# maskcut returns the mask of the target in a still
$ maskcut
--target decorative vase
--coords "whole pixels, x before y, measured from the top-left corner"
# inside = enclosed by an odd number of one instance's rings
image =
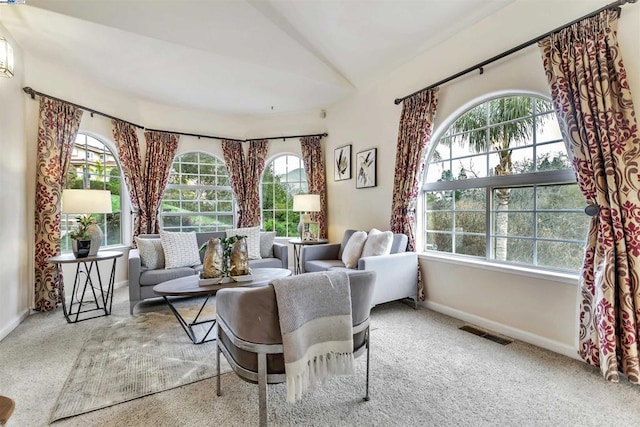
[[[72,240],[72,249],[73,253],[76,258],[85,258],[89,255],[91,246],[91,240]]]
[[[245,237],[241,237],[234,243],[232,248],[230,260],[230,271],[232,276],[244,276],[249,274],[248,252],[246,239]]]
[[[223,265],[224,261],[222,244],[219,238],[212,238],[208,240],[207,247],[204,257],[203,264],[203,278],[207,279],[210,278],[218,278],[222,276],[224,271]]]
[[[91,249],[89,255],[91,256],[95,256],[99,250],[102,244],[104,235],[100,227],[96,224],[90,224],[87,228],[87,232],[91,238]]]

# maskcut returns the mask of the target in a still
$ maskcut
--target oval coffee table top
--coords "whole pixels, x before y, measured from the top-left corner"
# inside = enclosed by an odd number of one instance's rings
[[[199,276],[197,275],[183,277],[163,282],[153,287],[153,291],[157,294],[163,296],[194,296],[211,294],[221,289],[227,288],[257,286],[266,285],[272,280],[286,277],[292,274],[291,270],[280,268],[256,268],[252,270],[252,281],[223,283],[201,286],[199,284]]]

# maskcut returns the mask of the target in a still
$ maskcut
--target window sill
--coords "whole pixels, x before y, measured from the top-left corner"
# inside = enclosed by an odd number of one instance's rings
[[[423,252],[418,254],[419,259],[430,260],[463,266],[495,271],[503,273],[562,283],[577,286],[579,283],[579,274],[565,273],[554,271],[537,269],[498,263],[489,262],[484,260],[472,259],[451,254],[427,252]]]

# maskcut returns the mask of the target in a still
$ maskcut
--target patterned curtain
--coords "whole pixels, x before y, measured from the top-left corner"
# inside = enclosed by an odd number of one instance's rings
[[[321,146],[321,136],[312,136],[300,138],[302,155],[308,183],[308,192],[311,194],[319,194],[321,203],[321,211],[316,213],[312,214],[312,219],[318,222],[320,238],[327,238],[328,233],[327,226],[327,211],[326,190],[325,167],[324,158]]]
[[[143,166],[140,154],[140,148],[135,126],[119,120],[113,120],[113,134],[125,179],[128,188],[133,210],[140,213],[142,206],[146,206],[145,183],[145,175],[143,170]],[[137,213],[134,217],[134,237],[139,235],[143,229],[146,230],[146,217],[144,217],[145,223],[141,223],[143,217]],[[132,244],[135,246],[135,239]]]
[[[145,206],[141,206],[139,211],[140,221],[140,233],[159,233],[159,227],[158,214],[162,197],[167,184],[171,165],[175,156],[178,145],[179,135],[170,133],[153,131],[146,131],[144,134],[146,145],[146,150],[144,171],[146,172],[145,179],[145,187],[146,201]]]
[[[640,332],[640,180],[640,142],[632,99],[616,37],[617,15],[616,11],[605,11],[595,17],[584,20],[547,38],[539,43],[554,103],[567,149],[571,155],[579,186],[588,204],[599,207],[599,212],[591,218],[580,285],[579,336],[579,354],[587,363],[600,367],[605,380],[618,382],[620,372],[624,373],[631,383],[638,384],[640,379],[638,336]]]
[[[73,146],[79,127],[83,111],[70,104],[40,96],[39,113],[39,125],[37,145],[37,160],[35,210],[35,282],[34,309],[38,311],[51,311],[61,302],[60,289],[62,285],[57,275],[55,266],[49,263],[47,259],[60,253],[61,194],[64,182],[69,168]]]
[[[425,164],[426,149],[431,137],[432,125],[434,120],[438,102],[438,88],[434,88],[427,91],[423,91],[403,101],[403,107],[399,127],[398,137],[390,228],[395,233],[405,233],[408,237],[408,250],[415,251],[415,234],[414,230],[416,215],[415,209]],[[419,279],[418,288],[418,297],[421,302],[425,300],[424,284]]]
[[[245,171],[245,198],[241,210],[245,213],[242,216],[242,222],[239,222],[238,227],[248,227],[259,226],[261,222],[260,185],[261,176],[264,170],[266,158],[268,150],[268,140],[254,140],[250,142]]]
[[[247,169],[244,153],[241,141],[223,140],[222,145],[224,158],[230,177],[231,185],[238,207],[238,219],[237,226],[239,227],[246,222],[245,217],[246,213],[243,201],[247,200],[245,177],[244,171]]]

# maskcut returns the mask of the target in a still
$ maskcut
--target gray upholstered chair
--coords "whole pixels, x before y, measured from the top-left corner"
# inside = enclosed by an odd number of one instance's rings
[[[256,288],[229,288],[218,291],[216,298],[217,319],[218,323],[216,361],[217,369],[217,395],[221,396],[220,373],[220,353],[222,352],[236,374],[245,381],[259,384],[259,413],[260,425],[267,425],[267,384],[286,382],[284,363],[282,339],[275,293],[272,285]],[[376,273],[371,271],[355,272],[349,275],[353,325],[354,358],[366,353],[367,357],[365,399],[369,401],[369,316],[373,294]],[[292,277],[293,280],[305,280],[306,274]]]

